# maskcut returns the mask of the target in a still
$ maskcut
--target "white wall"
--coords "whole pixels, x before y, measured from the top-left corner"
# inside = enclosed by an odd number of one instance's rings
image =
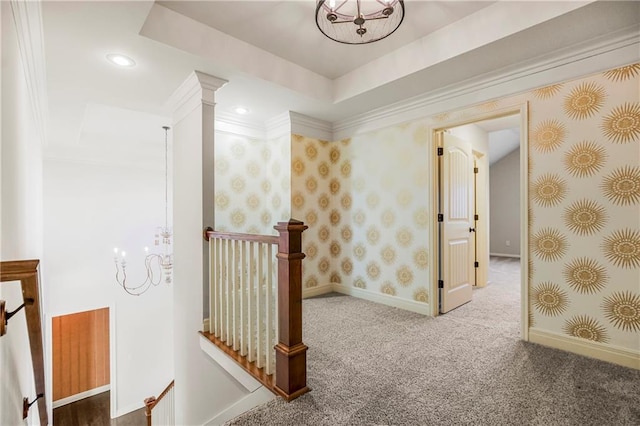
[[[35,132],[35,128],[23,66],[19,54],[16,32],[9,2],[0,2],[2,44],[1,95],[2,110],[1,129],[2,140],[1,151],[1,234],[0,259],[5,260],[41,258],[42,250],[42,215],[41,194],[42,152],[41,141]],[[22,424],[22,397],[33,399],[36,394],[24,312],[12,318],[7,334],[0,339],[0,424]],[[1,284],[0,298],[7,301],[7,309],[13,310],[23,302],[20,287],[18,282]],[[37,404],[31,408],[26,424],[40,424]]]
[[[155,227],[164,224],[164,161],[155,169],[138,169],[122,166],[81,163],[46,158],[44,169],[44,205],[45,209],[44,262],[46,273],[43,280],[48,288],[48,328],[53,316],[110,306],[112,319],[111,340],[115,356],[111,360],[112,378],[115,382],[116,414],[121,415],[143,406],[144,398],[159,394],[173,378],[173,327],[172,302],[173,286],[164,283],[137,297],[126,294],[116,283],[113,259],[113,247],[127,251],[129,285],[136,285],[144,279],[144,245],[153,250]],[[51,344],[46,349],[51,360]]]
[[[490,239],[490,253],[520,256],[520,149],[518,148],[491,166],[490,173],[491,232]],[[507,241],[511,242],[509,246],[505,245]]]
[[[203,263],[204,241],[201,236],[204,222],[213,223],[213,187],[205,194],[203,182],[203,158],[213,158],[213,139],[213,99],[213,93],[208,90],[201,90],[198,80],[192,75],[176,93],[182,94],[182,88],[191,95],[182,100],[174,114],[174,213],[175,252],[174,321],[175,396],[176,424],[187,425],[203,424],[247,395],[247,390],[200,349],[198,330],[202,330],[203,318]],[[203,153],[203,145],[208,145],[206,150],[210,157]],[[213,168],[213,160],[205,164]],[[201,105],[206,99],[207,105]]]

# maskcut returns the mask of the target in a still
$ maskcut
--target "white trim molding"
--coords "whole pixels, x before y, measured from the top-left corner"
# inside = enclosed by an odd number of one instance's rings
[[[221,412],[204,424],[207,426],[212,426],[221,425],[250,410],[259,405],[261,405],[275,399],[275,395],[270,391],[262,386],[260,388],[252,392],[237,402]]]
[[[333,141],[333,131],[331,123],[311,117],[291,111],[289,112],[291,127],[291,133],[295,134],[327,141]]]
[[[491,256],[501,257],[516,258],[521,258],[521,255],[519,254],[512,254],[494,253],[492,252],[488,254]]]
[[[640,351],[636,351],[622,347],[606,344],[591,341],[535,328],[529,328],[529,342],[536,343],[542,345],[588,357],[597,359],[635,369],[640,369]]]
[[[248,373],[234,360],[216,346],[204,336],[200,335],[200,348],[220,366],[226,371],[248,391],[253,392],[263,386],[254,378]]]
[[[44,45],[44,35],[41,6],[41,1],[22,1],[12,0],[10,4],[16,30],[21,60],[24,69],[31,107],[39,136],[43,146],[46,146],[47,136],[48,105],[45,50]]]
[[[227,81],[198,71],[193,71],[187,78],[174,92],[170,97],[166,104],[173,113],[174,124],[180,121],[196,108],[204,104],[214,106],[215,104],[215,92],[227,83]]]
[[[401,101],[341,120],[333,122],[333,140],[338,140],[453,110],[466,108],[495,99],[500,99],[516,95],[538,87],[569,80],[600,72],[614,67],[636,62],[640,59],[640,30],[626,28],[615,34],[608,34],[599,40],[591,40],[588,45],[571,46],[534,59],[450,85]]]
[[[333,284],[329,283],[329,284],[320,285],[315,287],[307,288],[303,288],[302,293],[302,298],[304,299],[330,293],[334,291]]]
[[[416,301],[395,297],[380,293],[374,293],[355,287],[350,287],[335,283],[332,283],[332,287],[335,292],[337,292],[355,297],[390,306],[414,312],[425,315],[430,315],[431,308],[429,303],[416,302]]]
[[[106,392],[110,390],[110,385],[108,384],[103,386],[85,391],[68,397],[53,401],[53,407],[54,409],[77,401],[93,396]]]

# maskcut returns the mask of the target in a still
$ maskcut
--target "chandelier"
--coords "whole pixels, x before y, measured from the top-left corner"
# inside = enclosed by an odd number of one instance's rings
[[[156,229],[154,245],[159,247],[161,253],[149,253],[149,248],[145,247],[145,262],[146,277],[144,281],[138,285],[131,286],[127,281],[127,271],[126,252],[114,247],[114,261],[116,268],[116,281],[128,294],[137,296],[144,293],[153,286],[160,285],[164,276],[164,281],[169,285],[172,281],[172,268],[173,264],[172,245],[172,230],[168,224],[168,133],[169,127],[163,126],[165,133],[165,225]]]
[[[340,43],[351,44],[364,44],[374,42],[386,38],[396,30],[401,24],[405,16],[404,4],[403,0],[318,0],[315,15],[316,23],[320,31],[329,38]]]

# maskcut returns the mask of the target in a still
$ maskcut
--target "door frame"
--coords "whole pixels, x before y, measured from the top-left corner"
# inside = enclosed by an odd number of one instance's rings
[[[428,132],[431,160],[429,161],[432,173],[433,190],[431,192],[432,218],[430,222],[431,248],[430,262],[432,266],[432,283],[430,292],[431,308],[431,315],[435,317],[439,315],[438,267],[440,259],[440,250],[438,238],[438,230],[437,211],[439,191],[437,144],[437,138],[436,133],[450,128],[511,115],[519,115],[520,121],[520,247],[521,279],[521,338],[525,341],[529,341],[529,301],[528,288],[529,266],[528,239],[529,230],[528,219],[528,102],[523,102],[506,106],[489,111],[466,115],[462,118],[447,120],[428,126]],[[463,112],[467,108],[459,110]]]
[[[116,369],[116,305],[114,302],[105,304],[89,305],[86,307],[77,307],[72,310],[64,310],[54,311],[45,316],[45,320],[46,336],[45,340],[46,354],[45,359],[46,371],[45,376],[48,378],[46,388],[47,408],[51,411],[48,418],[53,419],[53,319],[55,317],[62,316],[71,314],[105,308],[109,308],[109,339],[110,395],[110,415],[111,419],[117,418],[117,389],[116,382],[117,378]]]

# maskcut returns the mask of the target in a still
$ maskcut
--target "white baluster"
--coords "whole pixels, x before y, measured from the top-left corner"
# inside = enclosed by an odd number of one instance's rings
[[[209,244],[209,253],[210,257],[209,262],[209,333],[216,335],[215,326],[216,328],[216,320],[215,316],[216,310],[216,281],[215,277],[217,269],[217,266],[215,260],[215,239],[210,237]]]
[[[258,249],[258,275],[257,298],[257,320],[256,324],[257,330],[257,358],[256,363],[258,368],[262,368],[264,365],[264,354],[263,331],[264,302],[264,298],[262,294],[263,282],[263,268],[264,248],[264,244],[260,242]]]
[[[246,248],[247,244],[246,241],[241,241],[241,252],[240,271],[241,275],[240,290],[240,353],[242,356],[246,356],[247,352],[246,325],[247,295],[246,296],[247,278],[247,253]]]
[[[266,302],[266,318],[265,322],[266,328],[265,344],[266,366],[266,374],[269,375],[273,373],[272,363],[273,359],[273,343],[272,339],[273,333],[273,311],[272,313],[273,305],[272,295],[273,273],[273,254],[272,245],[268,243],[267,250],[267,259],[266,292],[265,298]]]
[[[233,305],[232,312],[232,329],[233,337],[232,342],[233,350],[238,350],[239,337],[238,333],[239,329],[239,323],[238,319],[239,313],[238,301],[239,297],[238,293],[239,277],[238,270],[239,258],[238,241],[233,241],[232,246],[233,254],[233,258],[231,262],[230,268],[233,272],[231,281],[232,287],[232,301]]]
[[[222,254],[223,279],[224,293],[224,305],[222,310],[223,318],[223,331],[221,334],[221,340],[226,343],[230,335],[229,314],[229,288],[228,265],[227,261],[228,249],[228,240],[222,240],[222,245],[223,249]]]
[[[256,315],[255,313],[256,305],[254,297],[256,280],[255,279],[256,273],[255,269],[256,265],[255,252],[255,243],[250,241],[249,248],[249,283],[248,306],[248,360],[252,363],[255,359],[255,343],[256,337],[255,328]]]

